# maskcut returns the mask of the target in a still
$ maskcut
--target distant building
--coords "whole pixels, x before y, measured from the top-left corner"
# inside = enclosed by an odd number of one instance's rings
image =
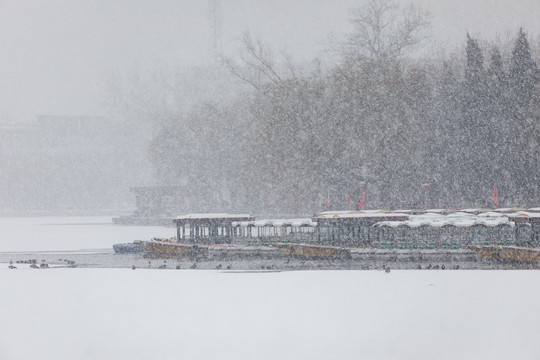
[[[127,125],[104,117],[84,116],[61,116],[39,115],[35,122],[24,124],[0,124],[0,164],[2,171],[0,177],[0,212],[9,213],[29,212],[66,213],[81,211],[86,212],[104,212],[132,208],[132,196],[129,191],[130,186],[145,184],[145,178],[149,178],[149,166],[146,159],[147,143]]]
[[[173,226],[172,218],[180,214],[189,211],[190,205],[188,196],[185,188],[178,186],[148,186],[146,187],[133,187],[129,190],[135,195],[136,208],[132,215],[118,217],[113,219],[114,223],[123,224],[156,225]]]

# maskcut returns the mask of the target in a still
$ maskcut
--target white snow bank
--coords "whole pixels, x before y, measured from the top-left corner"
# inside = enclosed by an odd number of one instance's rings
[[[539,359],[540,353],[537,338],[540,313],[536,309],[540,294],[540,271],[392,271],[387,274],[381,271],[326,271],[263,273],[227,273],[211,271],[142,270],[116,269],[85,269],[9,270],[5,267],[0,270],[0,359],[18,360],[27,359],[57,360],[88,359],[236,359],[452,359]]]

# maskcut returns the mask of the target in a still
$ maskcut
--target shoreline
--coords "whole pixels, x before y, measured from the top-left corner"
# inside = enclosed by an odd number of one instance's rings
[[[127,269],[135,267],[137,269],[183,270],[266,271],[329,270],[383,270],[388,268],[393,270],[540,270],[540,262],[520,262],[478,258],[475,251],[466,249],[448,250],[352,249],[350,258],[313,258],[298,256],[285,256],[269,247],[262,252],[251,252],[249,256],[219,252],[203,257],[176,257],[146,256],[141,253],[133,254],[115,254],[112,249],[97,249],[74,251],[28,251],[0,253],[0,269],[8,270],[10,260],[17,269],[26,269],[33,263],[39,265],[43,263],[48,264],[48,269],[59,268],[94,268]]]

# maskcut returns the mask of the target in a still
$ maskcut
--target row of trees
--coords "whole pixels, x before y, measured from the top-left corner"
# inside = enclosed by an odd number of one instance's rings
[[[354,208],[363,195],[369,194],[368,206],[380,208],[453,207],[493,207],[492,192],[496,183],[501,206],[534,206],[540,199],[539,173],[540,169],[540,73],[526,34],[521,28],[509,46],[483,42],[468,35],[462,49],[441,59],[440,54],[410,56],[419,48],[430,19],[429,14],[416,7],[400,9],[390,0],[371,0],[353,13],[354,31],[335,47],[340,61],[328,68],[315,61],[308,66],[297,66],[288,56],[276,61],[276,55],[263,43],[245,34],[241,51],[236,58],[224,61],[228,71],[250,87],[252,91],[238,91],[226,101],[201,101],[189,107],[158,116],[160,127],[150,147],[151,159],[156,168],[158,185],[180,185],[186,189],[185,211],[239,210],[277,215],[310,214],[327,208],[338,209]]]

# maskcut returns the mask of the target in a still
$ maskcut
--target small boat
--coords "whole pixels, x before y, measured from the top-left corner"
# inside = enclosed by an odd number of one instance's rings
[[[278,243],[273,246],[278,247],[281,251],[283,256],[294,256],[310,258],[350,258],[350,250],[345,248],[338,247],[332,246],[327,246],[304,244],[296,244],[292,243],[290,244]]]
[[[139,241],[135,241],[131,243],[128,243],[114,244],[113,247],[114,252],[118,254],[140,253],[144,250],[141,244],[143,242]]]
[[[479,258],[492,259],[497,260],[510,261],[531,262],[540,261],[540,248],[531,248],[511,246],[481,246],[471,245],[467,247],[474,250],[475,250]]]

